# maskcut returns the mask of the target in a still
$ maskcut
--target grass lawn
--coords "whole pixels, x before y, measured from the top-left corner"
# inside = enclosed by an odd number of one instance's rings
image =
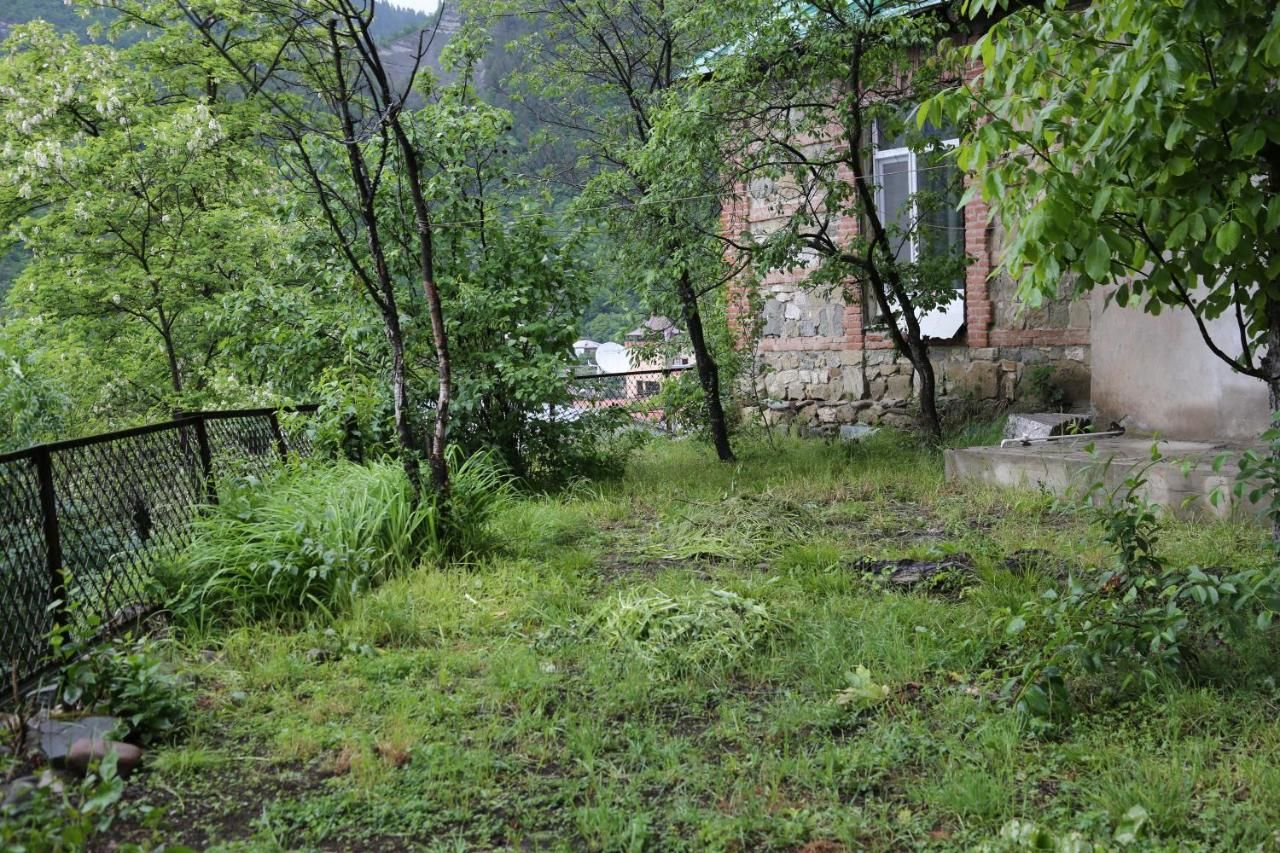
[[[1280,823],[1280,728],[1271,641],[1263,639],[1248,659],[1138,692],[1106,678],[1071,682],[1077,713],[1051,730],[1033,727],[998,695],[1009,675],[1009,614],[1072,571],[1103,565],[1110,554],[1085,516],[1058,509],[1046,495],[945,486],[940,458],[889,437],[851,448],[816,441],[744,444],[739,465],[721,465],[694,443],[657,443],[638,453],[621,482],[582,485],[552,498],[520,500],[501,512],[490,552],[467,566],[413,571],[360,598],[349,614],[294,633],[263,625],[192,641],[182,665],[195,678],[199,708],[191,735],[179,745],[151,751],[103,842],[179,843],[235,849],[803,849],[1010,846],[1000,835],[1015,819],[1114,848],[1118,832],[1136,828],[1137,847],[1275,847]],[[1201,523],[1167,527],[1164,551],[1178,562],[1240,566],[1265,559],[1265,535],[1256,526]],[[934,558],[960,552],[974,560],[972,579],[928,590],[899,591],[856,570],[858,558]],[[888,697],[863,709],[835,701],[860,665]],[[1145,822],[1124,819],[1134,806],[1145,808]],[[1009,555],[1043,549],[1011,565]]]

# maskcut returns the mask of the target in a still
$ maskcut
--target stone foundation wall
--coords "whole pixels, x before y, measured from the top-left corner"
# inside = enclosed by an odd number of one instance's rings
[[[790,424],[832,432],[842,424],[906,426],[913,422],[918,383],[910,362],[887,349],[779,351],[760,350],[756,393],[767,402],[766,419],[772,424]],[[940,408],[989,404],[992,408],[1013,406],[1031,408],[1046,406],[1046,401],[1037,398],[1045,380],[1060,391],[1068,406],[1086,406],[1090,396],[1090,347],[1081,345],[1061,345],[995,347],[935,346],[931,348]]]
[[[728,309],[730,325],[741,333],[744,343],[756,334],[757,396],[768,404],[768,417],[773,423],[793,422],[831,432],[846,424],[911,423],[919,386],[909,361],[896,357],[891,339],[864,311],[862,288],[855,282],[825,290],[809,287],[812,258],[794,268],[769,271],[753,294],[731,293]],[[931,346],[940,408],[982,406],[1043,410],[1060,405],[1080,409],[1090,405],[1090,301],[1072,299],[1072,282],[1064,280],[1058,296],[1033,306],[1019,300],[1015,282],[1004,274],[991,275],[1004,237],[999,222],[991,222],[986,205],[976,198],[965,205],[965,250],[971,261],[965,277],[963,327],[951,342]],[[771,199],[767,186],[727,203],[721,214],[725,233],[767,235],[784,222],[787,209]],[[847,240],[857,233],[858,221],[848,217],[836,224],[837,237]],[[1056,401],[1042,399],[1045,381],[1058,390]]]

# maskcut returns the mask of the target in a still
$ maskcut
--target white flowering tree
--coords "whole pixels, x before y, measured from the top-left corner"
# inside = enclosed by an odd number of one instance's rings
[[[229,294],[290,275],[285,220],[273,214],[285,198],[275,186],[274,172],[246,143],[255,119],[246,105],[220,100],[216,85],[187,60],[192,50],[163,37],[120,50],[105,45],[84,45],[40,22],[16,29],[0,51],[0,208],[9,238],[23,242],[34,256],[8,297],[13,323],[43,321],[44,334],[64,337],[67,346],[111,354],[109,371],[93,378],[109,405],[165,409],[198,402],[214,373],[225,336],[217,308]]]

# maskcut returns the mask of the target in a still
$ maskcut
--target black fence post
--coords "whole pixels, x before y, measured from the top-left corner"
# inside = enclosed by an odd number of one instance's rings
[[[66,613],[67,605],[65,599],[66,591],[63,574],[63,561],[57,505],[50,450],[47,446],[37,446],[31,460],[36,470],[46,554],[46,567],[49,575],[51,601],[60,603],[56,611],[59,617]]]
[[[281,428],[277,411],[273,410],[269,415],[269,422],[271,431],[275,441],[278,454],[281,459],[286,459],[288,455],[288,446]]]
[[[210,504],[218,504],[217,486],[214,477],[212,452],[208,434],[207,423],[203,415],[198,413],[188,413],[184,417],[192,423],[196,435],[198,450],[207,499]]]

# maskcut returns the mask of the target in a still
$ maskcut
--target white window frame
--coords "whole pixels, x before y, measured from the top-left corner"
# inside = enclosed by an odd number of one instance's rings
[[[873,177],[876,187],[876,204],[882,223],[887,221],[888,215],[885,209],[883,186],[883,162],[907,158],[908,198],[911,209],[909,220],[912,225],[912,230],[908,242],[909,249],[907,261],[913,263],[918,260],[919,247],[918,238],[919,212],[916,205],[916,196],[919,190],[919,168],[917,152],[907,147],[884,149],[879,148],[880,130],[878,122],[874,126],[873,163]],[[948,150],[958,147],[959,142],[958,138],[940,140],[941,147]],[[964,290],[963,280],[956,290]]]
[[[883,181],[884,172],[883,163],[906,159],[911,232],[907,242],[907,262],[917,262],[919,254],[919,213],[916,204],[920,172],[917,153],[908,147],[880,149],[880,127],[877,121],[873,126],[873,179],[875,183],[875,203],[883,226],[888,222],[888,215],[885,209]],[[957,298],[919,318],[921,329],[924,337],[952,338],[965,321],[967,281],[962,277],[956,287]],[[865,300],[870,310],[863,311],[873,324],[887,322],[887,318],[880,316],[879,307],[871,300]],[[937,144],[946,149],[956,148],[959,143],[958,138],[940,140]]]

